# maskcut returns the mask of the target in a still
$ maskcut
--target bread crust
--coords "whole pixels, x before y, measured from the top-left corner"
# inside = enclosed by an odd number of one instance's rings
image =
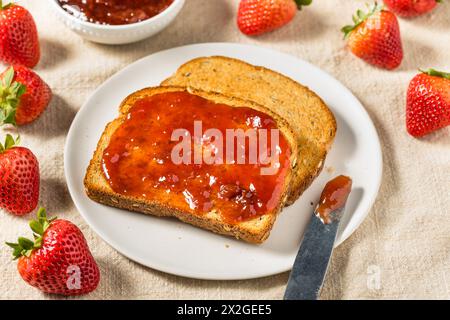
[[[196,58],[180,66],[176,73],[161,83],[162,86],[181,86],[221,93],[225,95],[243,99],[247,101],[253,101],[267,108],[288,122],[295,135],[298,153],[297,160],[299,165],[295,169],[295,175],[287,204],[291,204],[296,201],[320,173],[323,168],[327,154],[335,138],[337,127],[334,115],[320,97],[308,88],[286,76],[261,66],[255,66],[234,58],[218,56]]]
[[[274,224],[277,216],[286,203],[290,191],[290,187],[293,176],[292,168],[295,167],[297,152],[294,135],[287,122],[269,110],[253,102],[225,96],[217,93],[172,86],[166,87],[145,88],[130,95],[122,102],[119,108],[120,116],[107,125],[99,141],[86,173],[84,183],[86,194],[94,201],[110,206],[161,217],[172,217],[195,226],[212,231],[219,234],[232,236],[254,244],[261,243],[267,239]],[[104,176],[101,164],[104,150],[109,144],[110,138],[124,120],[129,110],[136,100],[159,93],[175,91],[186,91],[218,103],[223,103],[233,107],[249,107],[272,116],[277,123],[278,127],[289,143],[292,153],[290,160],[291,166],[285,179],[281,200],[274,211],[254,219],[234,224],[226,223],[215,209],[206,214],[195,214],[172,207],[168,204],[116,193],[112,189]]]

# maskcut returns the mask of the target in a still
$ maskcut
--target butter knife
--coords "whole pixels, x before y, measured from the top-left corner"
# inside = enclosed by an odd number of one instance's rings
[[[308,226],[293,266],[284,296],[284,300],[316,300],[324,280],[334,245],[339,224],[342,215],[344,211],[344,207],[351,189],[352,182],[350,178],[343,176],[338,177],[328,182],[321,196],[321,199]],[[323,205],[327,205],[325,214],[319,210]]]
[[[311,220],[306,232],[292,269],[284,297],[285,300],[316,300],[324,279],[332,252],[339,224],[339,219],[329,224],[325,224],[318,218],[314,215]]]

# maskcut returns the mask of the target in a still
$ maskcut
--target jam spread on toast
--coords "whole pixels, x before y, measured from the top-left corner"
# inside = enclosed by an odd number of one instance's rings
[[[146,20],[160,13],[172,4],[173,0],[109,0],[105,1],[93,0],[58,0],[61,7],[73,15],[83,20],[94,23],[110,25],[122,25],[135,23]]]
[[[203,132],[211,128],[219,129],[225,138],[227,129],[278,130],[276,122],[271,116],[248,107],[235,107],[218,103],[184,91],[161,93],[141,98],[134,102],[123,121],[112,135],[108,146],[104,151],[102,160],[103,172],[113,190],[117,193],[159,203],[198,215],[206,214],[215,210],[227,223],[236,223],[253,219],[275,211],[281,200],[290,163],[291,148],[280,130],[277,146],[273,151],[278,153],[277,171],[270,175],[262,175],[260,169],[269,165],[259,161],[251,163],[249,152],[245,152],[245,163],[229,162],[207,164],[203,160],[200,164],[193,161],[176,164],[173,160],[172,150],[180,141],[173,141],[172,133],[177,129],[183,128],[192,133],[195,129],[194,123],[201,121]],[[206,139],[200,143],[200,148],[211,150],[219,146],[218,142]],[[272,153],[271,135],[267,140],[267,154]],[[195,149],[195,135],[190,138]],[[188,158],[194,158],[194,151]],[[234,155],[239,154],[235,148]],[[245,144],[250,144],[248,139]]]
[[[315,214],[321,219],[324,224],[328,224],[332,222],[332,212],[343,208],[344,207],[352,188],[352,179],[346,176],[340,175],[327,183],[322,191],[319,203],[315,210]]]

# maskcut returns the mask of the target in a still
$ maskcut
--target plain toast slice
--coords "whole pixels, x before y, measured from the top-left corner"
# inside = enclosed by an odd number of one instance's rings
[[[253,243],[262,243],[268,236],[275,222],[277,215],[286,203],[293,177],[292,169],[296,164],[297,149],[295,137],[287,122],[269,110],[255,103],[236,98],[228,97],[218,93],[209,93],[204,91],[179,87],[155,87],[141,90],[130,95],[123,101],[119,109],[120,113],[119,117],[107,125],[99,141],[93,157],[87,170],[84,182],[86,193],[94,201],[110,206],[157,216],[174,217],[189,224],[221,234],[228,235]],[[127,116],[129,110],[137,100],[156,94],[175,91],[185,91],[217,103],[222,103],[234,107],[249,107],[269,115],[276,121],[278,129],[282,132],[291,149],[290,167],[283,183],[283,189],[281,200],[274,211],[253,219],[237,223],[227,223],[214,208],[205,214],[195,214],[175,208],[168,201],[164,203],[147,199],[125,195],[114,192],[104,175],[102,167],[102,157],[105,149],[109,144],[111,137]]]
[[[306,87],[283,75],[260,66],[254,66],[236,59],[219,56],[195,58],[181,66],[173,76],[162,82],[162,86],[181,86],[219,93],[229,96],[255,102],[266,107],[286,120],[293,129],[298,148],[297,165],[290,194],[288,200],[288,204],[292,204],[309,186],[322,170],[327,153],[331,146],[336,133],[336,122],[333,114],[319,96]]]

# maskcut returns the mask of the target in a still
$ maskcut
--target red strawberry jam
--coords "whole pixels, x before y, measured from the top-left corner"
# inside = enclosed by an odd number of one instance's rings
[[[102,162],[105,177],[114,191],[121,194],[166,204],[179,209],[201,215],[216,210],[227,222],[232,223],[253,219],[276,210],[285,189],[285,181],[291,162],[290,158],[291,150],[286,138],[278,130],[275,120],[269,115],[247,107],[233,107],[208,100],[199,96],[182,91],[162,93],[142,98],[134,102],[130,108],[123,122],[113,134],[107,147],[104,151]],[[270,154],[273,149],[279,155],[274,173],[261,175],[261,168],[270,166],[267,162],[258,160],[252,163],[250,152],[245,152],[245,159],[239,163],[237,157],[237,143],[235,147],[233,160],[220,163],[195,162],[195,136],[187,138],[193,149],[188,162],[174,163],[172,153],[179,140],[174,141],[172,134],[177,129],[182,128],[191,133],[195,131],[195,123],[202,122],[201,142],[196,146],[202,150],[213,150],[217,156],[219,142],[209,140],[204,136],[207,130],[213,128],[225,136],[228,129],[245,131],[254,128],[260,133],[262,129],[273,130],[279,133],[278,142],[271,144],[272,138],[269,134],[266,152]],[[248,138],[246,144],[250,143]]]
[[[352,179],[347,176],[340,175],[327,183],[324,188],[321,195],[319,203],[315,211],[316,215],[321,219],[324,224],[328,224],[333,222],[332,213],[337,210],[342,209],[345,205],[352,188]]]
[[[95,0],[58,0],[61,7],[73,15],[83,20],[94,23],[109,25],[122,25],[135,23],[146,20],[159,14],[171,5],[174,0]]]

